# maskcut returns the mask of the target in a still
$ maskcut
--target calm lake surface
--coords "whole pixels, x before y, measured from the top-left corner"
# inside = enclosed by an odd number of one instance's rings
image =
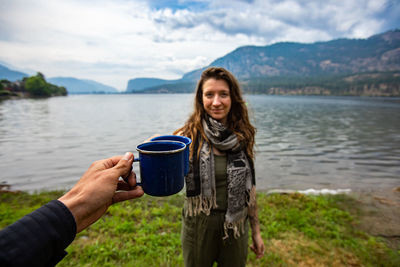
[[[257,188],[262,190],[281,189],[305,190],[310,188],[319,189],[346,189],[369,191],[390,188],[400,185],[400,99],[344,97],[276,96],[246,95],[252,121],[258,129],[256,139],[257,145],[256,166]],[[169,94],[167,95],[75,95],[36,100],[29,99],[0,101],[0,183],[11,184],[11,189],[31,191],[47,189],[68,189],[79,179],[93,161],[130,151],[137,155],[136,146],[155,133],[170,134],[184,123],[193,108],[193,94]],[[139,169],[136,162],[133,169],[138,172]]]

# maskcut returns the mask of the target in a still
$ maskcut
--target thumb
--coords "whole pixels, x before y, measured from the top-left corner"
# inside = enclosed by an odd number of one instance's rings
[[[118,176],[125,176],[130,174],[134,157],[132,153],[130,152],[126,152],[125,154],[120,160],[112,169],[117,172]]]

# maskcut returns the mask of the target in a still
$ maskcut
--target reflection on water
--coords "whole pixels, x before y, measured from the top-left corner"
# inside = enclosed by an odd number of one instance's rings
[[[376,99],[325,97],[295,97],[249,96],[248,100],[251,105],[256,124],[259,130],[257,135],[258,153],[257,157],[258,169],[259,184],[263,187],[274,188],[289,187],[293,189],[333,187],[338,188],[367,189],[400,185],[400,104],[395,102],[387,102],[380,99]]]
[[[261,96],[246,96],[253,121],[257,128],[257,150],[256,165],[257,185],[258,189],[269,189],[348,188],[366,190],[400,185],[400,104],[397,99],[364,98]],[[13,100],[0,102],[0,182],[10,183],[14,189],[29,190],[64,188],[72,186],[89,166],[92,161],[128,151],[135,151],[136,146],[155,133],[169,134],[183,124],[192,110],[193,95],[186,94],[176,95],[87,95],[60,97],[38,100]],[[139,170],[135,163],[134,169]]]

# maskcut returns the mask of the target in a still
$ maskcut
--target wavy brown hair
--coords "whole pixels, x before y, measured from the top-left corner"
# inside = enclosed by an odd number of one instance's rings
[[[191,156],[193,156],[193,145],[200,134],[201,138],[197,153],[198,156],[203,141],[210,143],[205,134],[202,124],[202,119],[206,117],[206,112],[204,108],[202,99],[203,95],[203,84],[209,79],[224,80],[229,85],[231,101],[231,108],[228,114],[227,123],[227,127],[235,133],[239,141],[245,148],[247,154],[252,158],[254,158],[254,152],[253,148],[255,143],[255,137],[256,129],[250,122],[246,105],[242,97],[241,89],[237,80],[228,70],[218,67],[211,67],[203,71],[197,85],[194,104],[194,111],[186,122],[184,126],[174,132],[174,134],[180,134],[191,138],[193,141],[191,145]]]

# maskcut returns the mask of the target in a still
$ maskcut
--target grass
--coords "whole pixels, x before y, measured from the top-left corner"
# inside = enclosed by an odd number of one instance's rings
[[[352,204],[352,198],[344,195],[334,196],[308,196],[300,194],[278,195],[280,194],[265,195],[260,192],[257,196],[262,236],[266,246],[266,255],[258,261],[249,249],[248,266],[400,266],[400,252],[389,248],[384,241],[360,231],[355,227],[358,218],[356,213],[349,213],[343,206]],[[57,266],[183,266],[183,261],[180,242],[181,214],[183,202],[183,194],[169,197],[159,198],[145,196],[136,200],[120,203],[112,206],[102,218],[87,229],[78,234],[74,242],[67,248],[68,254]],[[51,200],[60,196],[63,192],[56,191],[33,194],[21,193],[0,193],[0,228],[4,227]]]

